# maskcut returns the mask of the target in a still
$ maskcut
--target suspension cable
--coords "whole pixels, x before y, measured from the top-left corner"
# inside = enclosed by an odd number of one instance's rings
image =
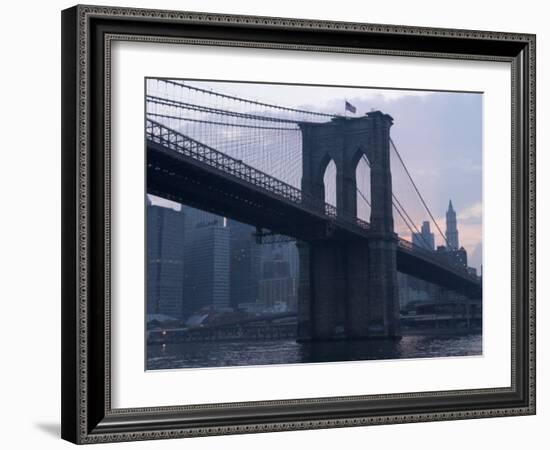
[[[430,248],[430,244],[426,240],[421,232],[419,231],[414,222],[410,217],[406,210],[392,190],[392,196],[393,198],[392,203],[394,207],[405,223],[407,227],[408,227],[412,234],[416,234],[419,235],[426,245],[426,248]],[[364,161],[365,161],[369,168],[371,167],[370,162],[363,153],[362,157]],[[408,219],[413,228],[409,224],[399,209],[403,210],[402,211]],[[364,195],[359,191],[362,197]]]
[[[416,228],[413,222],[412,221],[410,225],[409,223],[395,203],[393,205],[395,209],[396,210],[411,233],[412,234],[414,234],[413,227],[416,229]],[[425,241],[422,235],[420,235],[423,241],[424,240]]]
[[[184,121],[188,121],[192,122],[209,124],[216,125],[238,127],[256,129],[280,130],[293,131],[298,131],[298,128],[280,127],[275,127],[252,125],[240,124],[206,120],[200,119],[195,119],[172,115],[149,112],[148,111],[147,116],[151,116],[170,119]]]
[[[259,120],[277,122],[294,124],[303,123],[317,123],[315,122],[309,122],[273,117],[259,115],[248,113],[244,113],[211,107],[178,101],[161,97],[147,95],[147,102],[160,105],[182,109],[186,109],[199,112],[230,116],[251,120]]]
[[[370,208],[371,206],[371,205],[369,201],[366,197],[358,187],[356,187],[357,192],[359,193],[362,198],[366,203]]]
[[[409,227],[411,233],[415,233],[421,237],[422,241],[426,244],[426,248],[430,248],[431,247],[424,237],[424,236],[418,229],[416,225],[409,215],[405,208],[397,198],[395,194],[392,191],[392,195],[396,203],[399,205],[403,212],[409,220],[412,225],[414,229],[414,231]],[[394,206],[398,206],[395,204],[394,202]]]
[[[422,203],[440,234],[443,238],[447,245],[450,250],[451,248],[446,237],[441,230],[435,219],[422,196],[405,164],[394,143],[392,139],[390,138],[391,145],[394,150],[406,173],[414,188]]]
[[[306,114],[327,117],[341,117],[335,114],[325,113],[282,106],[278,105],[261,102],[245,98],[230,95],[197,87],[178,81],[167,79],[156,79],[159,81],[169,84],[175,85],[184,88],[212,95],[230,99],[233,100],[270,108]]]

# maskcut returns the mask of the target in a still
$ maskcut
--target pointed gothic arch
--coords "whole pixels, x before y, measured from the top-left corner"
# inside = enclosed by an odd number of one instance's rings
[[[372,197],[371,190],[371,170],[369,161],[365,154],[362,151],[358,153],[358,157],[353,167],[355,167],[354,172],[357,192],[356,205],[356,213],[358,218],[365,221],[370,221],[371,209],[371,201]]]
[[[324,195],[324,202],[329,204],[338,208],[337,187],[337,180],[338,170],[335,160],[329,157],[328,161],[324,167],[323,175],[322,175]]]

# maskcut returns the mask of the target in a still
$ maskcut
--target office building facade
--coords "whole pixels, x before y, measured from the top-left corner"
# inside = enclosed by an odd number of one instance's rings
[[[229,307],[230,303],[230,230],[225,219],[221,217],[191,208],[184,208],[188,213],[185,244],[185,263],[186,267],[184,280],[185,290],[184,315],[188,316],[205,308],[220,309]]]
[[[152,314],[163,314],[178,320],[182,318],[184,297],[184,285],[183,281],[184,271],[184,234],[185,215],[182,209],[177,210],[172,208],[154,205],[147,198],[147,221],[146,225],[147,233],[147,313]]]
[[[412,241],[413,245],[423,248],[427,250],[434,251],[435,249],[435,245],[434,234],[430,230],[430,222],[424,221],[422,224],[420,233],[412,233]]]

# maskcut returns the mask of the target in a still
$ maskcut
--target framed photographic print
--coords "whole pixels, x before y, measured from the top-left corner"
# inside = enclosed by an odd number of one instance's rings
[[[120,441],[535,414],[535,35],[89,6],[76,6],[62,12],[62,246],[62,437],[76,443]]]

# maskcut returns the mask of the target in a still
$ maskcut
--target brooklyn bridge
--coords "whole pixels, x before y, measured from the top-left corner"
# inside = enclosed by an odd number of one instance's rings
[[[346,338],[397,337],[401,334],[397,276],[399,272],[458,293],[471,301],[482,299],[482,280],[460,262],[413,243],[396,233],[393,218],[401,219],[410,232],[421,235],[403,203],[392,189],[391,157],[400,164],[410,183],[410,189],[415,193],[442,239],[446,239],[391,136],[393,119],[390,115],[374,110],[357,117],[296,108],[209,90],[191,82],[167,79],[148,80],[146,102],[147,193],[255,226],[257,242],[269,243],[280,239],[295,240],[299,255],[299,273],[297,318],[299,339],[324,340],[334,338],[337,329],[343,329]],[[326,172],[335,170],[335,182],[332,188],[327,187]]]

